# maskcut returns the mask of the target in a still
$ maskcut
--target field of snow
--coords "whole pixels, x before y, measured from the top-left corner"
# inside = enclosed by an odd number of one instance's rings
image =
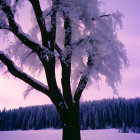
[[[62,130],[34,130],[22,131],[18,130],[20,131],[0,131],[0,140],[61,140],[62,138]],[[140,140],[140,134],[130,133],[119,133],[117,129],[107,129],[103,130],[82,130],[81,133],[82,140],[113,140]]]

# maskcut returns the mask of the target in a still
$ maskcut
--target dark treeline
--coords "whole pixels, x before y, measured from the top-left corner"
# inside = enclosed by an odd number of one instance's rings
[[[128,99],[128,100],[120,98],[121,99],[111,99],[113,100],[105,99],[106,100],[87,102],[81,103],[80,108],[80,123],[81,129],[96,129],[115,128],[121,128],[121,131],[126,132],[130,129],[134,132],[140,132],[140,98],[132,99]],[[23,130],[34,129],[55,128],[59,129],[61,128],[61,124],[60,119],[57,112],[56,111],[55,107],[52,105],[45,105],[41,106],[35,106],[29,107],[10,110],[6,110],[0,111],[0,130],[15,130],[19,129]]]

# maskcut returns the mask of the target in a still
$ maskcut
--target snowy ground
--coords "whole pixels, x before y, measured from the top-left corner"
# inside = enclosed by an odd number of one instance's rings
[[[61,140],[62,130],[30,130],[28,131],[0,131],[0,140]],[[104,130],[91,130],[81,131],[81,134],[82,140],[114,140],[140,140],[140,134],[130,133],[118,133],[118,130],[114,129],[108,129]]]

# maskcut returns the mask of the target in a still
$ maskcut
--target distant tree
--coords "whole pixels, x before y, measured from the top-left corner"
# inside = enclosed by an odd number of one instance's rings
[[[97,0],[51,0],[0,0],[0,28],[5,35],[10,32],[15,36],[15,43],[9,44],[9,48],[4,51],[0,51],[0,60],[5,64],[12,75],[19,78],[33,88],[41,92],[49,97],[55,106],[61,118],[63,129],[63,140],[80,140],[79,111],[79,101],[84,89],[92,80],[96,82],[97,81],[104,76],[108,85],[112,88],[114,92],[117,92],[116,85],[120,80],[121,76],[120,72],[123,67],[128,65],[128,62],[123,44],[118,40],[117,33],[117,28],[122,25],[121,18],[122,20],[122,15],[118,12],[107,14],[102,13],[99,8],[100,2]],[[27,7],[31,7],[33,15],[32,28],[28,33],[28,34],[23,31],[20,22],[20,10],[21,8],[23,13]],[[29,74],[22,71],[25,67],[35,75],[44,70],[47,83],[42,83],[38,80],[30,76]],[[56,79],[56,74],[55,70],[57,61],[61,68],[61,79],[62,89],[59,88]],[[30,92],[30,89],[26,90]],[[96,121],[97,125],[99,125]]]

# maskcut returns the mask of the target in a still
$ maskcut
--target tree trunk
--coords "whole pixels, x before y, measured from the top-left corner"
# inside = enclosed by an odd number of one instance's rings
[[[73,108],[69,109],[67,114],[64,116],[63,116],[65,121],[63,123],[63,140],[81,140],[80,132],[79,117],[79,103],[75,104],[74,104]]]
[[[63,140],[81,140],[80,133],[80,129],[79,125],[75,124],[71,125],[64,124],[66,125],[63,127]]]

